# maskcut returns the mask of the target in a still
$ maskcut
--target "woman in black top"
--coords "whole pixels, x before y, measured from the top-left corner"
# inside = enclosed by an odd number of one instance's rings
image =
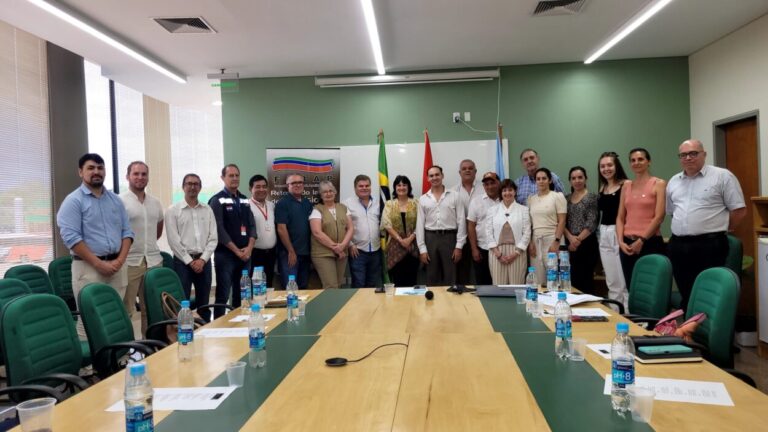
[[[577,166],[572,168],[569,173],[569,178],[572,193],[566,196],[567,204],[567,214],[565,235],[570,253],[571,273],[572,286],[586,293],[594,293],[594,271],[598,256],[598,243],[595,232],[597,227],[598,215],[598,203],[596,194],[589,192],[586,186],[587,176],[584,167]]]
[[[619,255],[619,245],[616,235],[616,221],[621,195],[622,186],[627,177],[616,152],[606,152],[600,155],[598,164],[599,178],[599,187],[598,206],[601,216],[599,228],[599,248],[600,256],[605,273],[608,297],[618,301],[627,306],[628,300],[628,292],[623,273]]]

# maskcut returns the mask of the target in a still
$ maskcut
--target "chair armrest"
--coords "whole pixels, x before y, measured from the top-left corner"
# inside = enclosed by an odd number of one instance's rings
[[[99,374],[104,378],[122,369],[118,355],[127,350],[131,349],[144,355],[148,356],[155,352],[155,350],[143,344],[128,341],[130,342],[122,342],[108,345],[103,347],[98,350],[93,358],[97,362],[99,366],[103,364],[103,368],[98,366],[97,369],[106,369],[104,370],[98,370]]]
[[[168,343],[169,341],[166,336],[165,332],[168,325],[177,325],[179,321],[173,319],[166,320],[160,321],[149,326],[146,330],[146,335],[147,339],[156,340]]]
[[[616,300],[610,299],[602,299],[600,302],[604,305],[614,305],[618,307],[618,310],[620,315],[624,315],[625,311],[624,305],[620,302]]]
[[[750,376],[743,372],[730,368],[723,368],[724,371],[739,379],[754,388],[757,388],[756,382]]]
[[[226,304],[213,303],[215,304],[207,304],[198,306],[197,309],[208,309],[216,307],[220,307],[224,308],[228,310],[234,310],[234,307],[230,305],[225,303]]]
[[[641,323],[645,323],[647,329],[652,330],[655,326],[658,323],[659,319],[655,318],[636,316],[637,315],[624,316],[629,319],[634,323],[640,324]]]
[[[41,395],[55,398],[59,402],[60,402],[67,398],[60,392],[54,388],[42,385],[21,385],[17,386],[5,387],[0,389],[0,395],[9,395],[12,401],[18,400],[12,396],[18,393],[37,393]]]
[[[168,344],[164,342],[159,340],[149,339],[144,339],[140,340],[135,340],[134,342],[144,345],[150,348],[155,352],[167,347],[169,345]]]
[[[75,394],[75,388],[83,390],[89,387],[89,385],[85,380],[78,376],[64,373],[55,373],[31,378],[23,382],[22,385],[32,384],[36,382],[57,381],[66,384],[66,389]]]

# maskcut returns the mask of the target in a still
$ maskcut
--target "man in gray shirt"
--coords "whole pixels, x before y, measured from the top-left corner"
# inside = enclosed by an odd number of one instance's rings
[[[666,213],[672,216],[672,237],[669,242],[669,257],[672,263],[675,280],[682,297],[682,308],[686,310],[694,282],[699,273],[706,269],[724,265],[728,252],[727,233],[740,223],[746,213],[745,201],[737,178],[728,170],[710,165],[705,165],[706,155],[702,143],[698,140],[691,139],[683,142],[679,147],[679,157],[683,171],[673,176],[667,184],[666,193]]]

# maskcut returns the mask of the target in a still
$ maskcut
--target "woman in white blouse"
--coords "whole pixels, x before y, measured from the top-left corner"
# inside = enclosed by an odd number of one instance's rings
[[[512,180],[506,179],[500,185],[502,202],[490,209],[486,221],[486,230],[489,241],[489,266],[494,285],[511,284],[524,284],[527,267],[527,249],[531,235],[531,223],[528,209],[515,201],[517,186]]]

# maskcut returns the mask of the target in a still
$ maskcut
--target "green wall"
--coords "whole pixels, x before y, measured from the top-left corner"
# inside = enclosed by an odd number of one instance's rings
[[[524,147],[533,147],[539,151],[543,164],[564,177],[571,166],[582,165],[589,170],[591,184],[596,184],[598,154],[608,150],[618,151],[625,163],[627,151],[636,146],[646,147],[653,157],[652,172],[666,179],[680,169],[676,158],[677,146],[690,134],[688,67],[687,57],[597,62],[591,65],[573,63],[502,67],[500,119],[510,143],[512,176],[517,178],[522,172],[517,156]],[[423,128],[429,128],[431,141],[492,139],[493,135],[474,133],[463,125],[451,123],[451,112],[471,112],[471,125],[477,129],[494,130],[497,116],[498,80],[487,82],[321,89],[314,86],[314,77],[241,79],[238,93],[223,93],[223,129],[225,162],[238,162],[246,180],[253,172],[265,173],[265,147],[316,147],[375,144],[378,129],[383,127],[387,143],[421,142]]]

